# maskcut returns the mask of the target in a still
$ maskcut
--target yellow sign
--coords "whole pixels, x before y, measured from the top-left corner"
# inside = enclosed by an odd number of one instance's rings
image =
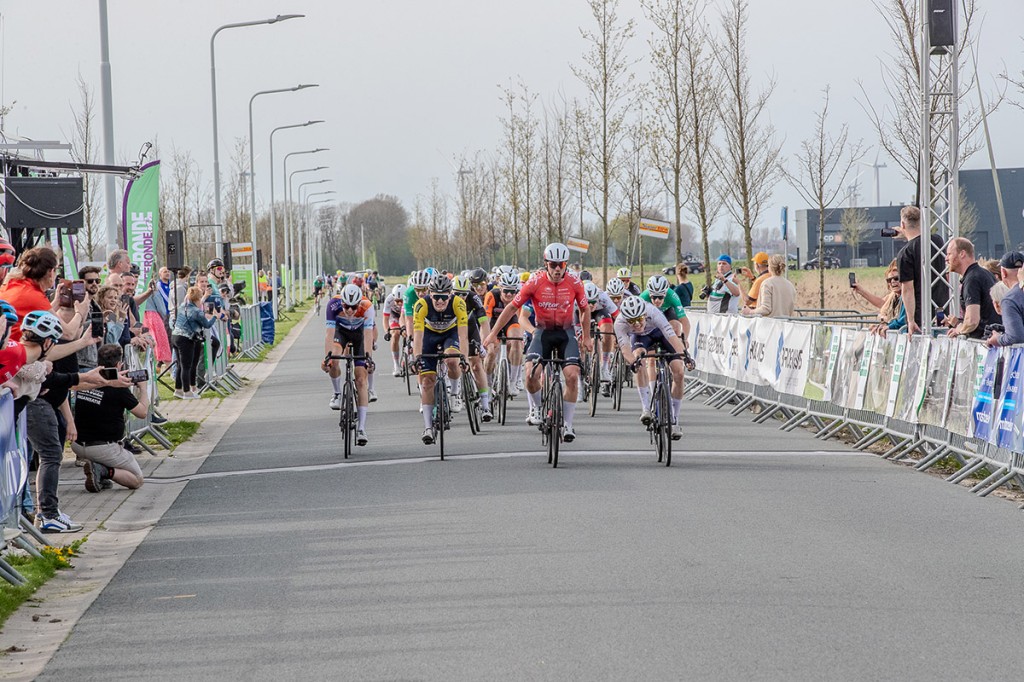
[[[641,218],[639,224],[638,230],[641,235],[663,239],[668,239],[671,228],[671,224],[667,222],[645,218]]]
[[[579,238],[570,237],[566,241],[566,246],[571,250],[583,253],[587,253],[589,249],[589,241]]]

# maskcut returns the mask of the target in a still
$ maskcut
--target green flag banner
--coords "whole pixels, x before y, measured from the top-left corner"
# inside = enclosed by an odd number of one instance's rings
[[[64,232],[60,232],[60,243],[63,259],[65,277],[69,279],[77,279],[78,275],[78,267],[74,244],[72,236]]]
[[[141,293],[146,289],[155,272],[156,245],[158,240],[159,192],[159,159],[141,167],[139,176],[130,181],[125,191],[123,207],[123,235],[125,248],[128,252],[130,260],[139,266],[140,272],[136,292]]]

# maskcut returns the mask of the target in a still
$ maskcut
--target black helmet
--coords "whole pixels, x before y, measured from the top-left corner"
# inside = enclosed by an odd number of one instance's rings
[[[450,294],[453,290],[453,285],[451,280],[445,275],[440,274],[434,276],[431,280],[429,286],[429,293]]]
[[[207,270],[209,271],[217,267],[224,267],[224,263],[222,259],[218,258],[213,258],[215,259],[210,260],[207,266]]]
[[[476,268],[470,272],[469,277],[472,284],[478,284],[486,282],[488,277],[487,273],[484,269],[480,268]]]
[[[583,281],[592,281],[592,274],[587,270],[582,270],[579,274],[579,279]]]

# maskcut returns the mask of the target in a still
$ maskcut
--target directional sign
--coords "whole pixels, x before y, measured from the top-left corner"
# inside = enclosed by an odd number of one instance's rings
[[[669,236],[671,228],[671,223],[663,221],[646,218],[641,218],[638,229],[640,234],[644,236],[653,237],[666,240]]]
[[[589,251],[590,241],[579,238],[571,237],[566,239],[566,245],[570,250],[585,253]]]
[[[231,242],[231,250],[232,258],[252,258],[253,254],[253,247],[251,242]]]

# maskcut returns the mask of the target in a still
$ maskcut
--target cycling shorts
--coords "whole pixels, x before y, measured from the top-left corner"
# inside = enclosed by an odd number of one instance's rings
[[[632,350],[637,350],[642,348],[648,351],[658,349],[665,353],[674,353],[676,352],[672,345],[664,336],[660,329],[654,329],[649,334],[641,335],[630,334]]]
[[[551,359],[554,350],[558,349],[559,357],[565,360],[567,364],[579,365],[579,345],[574,334],[570,334],[567,329],[538,329],[530,342],[526,358],[528,360],[535,361],[540,358]]]
[[[499,332],[499,342],[503,339],[507,338],[512,339],[524,339],[524,334],[522,326],[515,322],[508,324],[502,332]],[[518,342],[513,341],[513,344]]]
[[[351,354],[359,356],[364,354],[364,338],[362,329],[352,330],[339,327],[335,328],[334,343],[340,345],[344,352],[345,346],[351,346]],[[366,367],[366,361],[364,359],[354,361],[355,367]]]
[[[669,322],[678,319],[675,306],[670,305],[665,309],[661,311]]]
[[[401,329],[400,319],[399,317],[392,315],[388,317],[388,325],[389,329]]]
[[[426,329],[423,332],[422,354],[439,354],[444,353],[451,348],[459,348],[458,328],[454,328],[445,332],[439,333]],[[436,373],[438,358],[422,357],[420,374]]]

